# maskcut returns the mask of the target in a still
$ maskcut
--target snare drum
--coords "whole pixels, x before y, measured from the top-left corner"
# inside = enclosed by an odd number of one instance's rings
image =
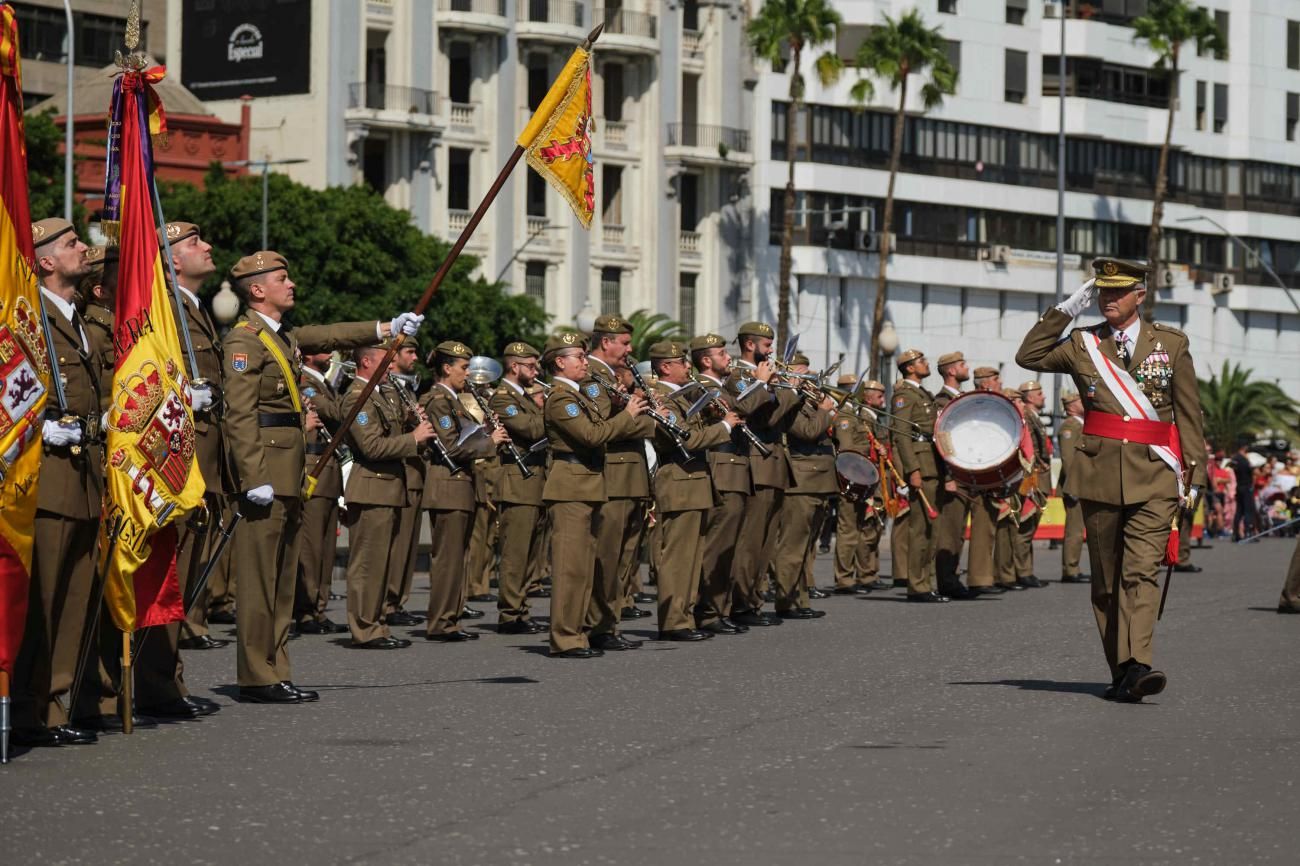
[[[879,481],[879,472],[873,463],[863,453],[845,450],[836,455],[835,466],[841,493],[848,500],[856,503],[865,501],[872,495]]]
[[[934,442],[939,453],[946,463],[949,475],[961,484],[980,491],[1008,486],[1020,480],[1024,473],[1022,458],[1027,438],[1027,427],[1020,412],[1012,401],[999,393],[977,391],[965,393],[952,401],[939,413],[935,423]]]

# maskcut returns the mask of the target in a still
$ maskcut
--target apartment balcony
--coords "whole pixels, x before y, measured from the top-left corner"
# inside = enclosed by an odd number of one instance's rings
[[[345,117],[348,122],[373,127],[400,130],[437,131],[443,123],[439,117],[439,100],[436,92],[418,88],[384,84],[380,82],[356,82],[349,85],[349,102]]]
[[[448,209],[447,214],[448,218],[447,241],[455,242],[466,227],[472,217],[472,211],[455,209]],[[481,231],[477,231],[466,243],[466,248],[477,251],[483,251],[487,249],[489,235]]]
[[[699,259],[701,256],[702,238],[701,233],[694,231],[681,230],[679,233],[679,253],[683,258],[692,259]]]
[[[682,29],[681,35],[681,62],[686,66],[694,70],[703,70],[704,61],[703,38],[700,31]]]
[[[571,46],[582,41],[589,31],[588,16],[586,5],[578,0],[517,0],[517,22],[515,30],[517,39]]]
[[[483,116],[483,109],[479,103],[465,103],[447,102],[446,131],[449,136],[464,138],[482,138]]]
[[[668,155],[678,158],[685,163],[716,167],[727,166],[745,167],[752,164],[753,158],[750,147],[748,130],[730,127],[690,123],[668,124]]]
[[[636,137],[628,122],[622,121],[599,120],[596,122],[597,152],[615,154],[626,154],[637,150]]]
[[[604,23],[605,27],[599,43],[602,51],[619,52],[627,54],[654,55],[658,53],[657,16],[650,13],[628,10],[620,8],[612,9],[601,8],[596,10],[594,21]]]
[[[605,248],[624,249],[627,247],[627,232],[624,225],[604,223],[601,228],[601,236],[602,244]]]
[[[507,17],[505,0],[437,0],[436,19],[437,25],[442,29],[491,34],[507,34],[510,28],[510,23]]]

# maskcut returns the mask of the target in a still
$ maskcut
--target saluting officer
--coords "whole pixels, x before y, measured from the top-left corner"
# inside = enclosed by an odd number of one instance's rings
[[[424,317],[405,312],[389,322],[357,322],[290,328],[282,319],[293,309],[295,285],[289,276],[287,259],[273,251],[260,251],[241,258],[231,270],[235,289],[248,306],[245,317],[229,331],[224,344],[227,359],[225,428],[230,444],[238,489],[243,492],[244,523],[240,530],[240,547],[248,556],[237,586],[237,650],[239,698],[256,703],[295,703],[318,700],[318,694],[293,685],[287,649],[296,583],[305,463],[304,413],[311,429],[320,421],[306,408],[299,391],[300,352],[333,351],[377,343],[397,331],[413,335]]]
[[[1166,675],[1152,669],[1152,641],[1160,594],[1158,572],[1180,504],[1192,507],[1206,477],[1198,386],[1188,340],[1182,332],[1159,323],[1144,323],[1138,313],[1146,294],[1147,268],[1141,264],[1102,257],[1093,262],[1095,277],[1062,304],[1048,310],[1026,336],[1015,358],[1018,364],[1033,371],[1070,373],[1085,402],[1083,437],[1070,479],[1070,492],[1081,500],[1092,567],[1093,606],[1112,681],[1104,697],[1136,703],[1165,689]],[[1061,333],[1096,299],[1105,323]]]
[[[1083,514],[1079,498],[1066,492],[1067,483],[1082,440],[1083,420],[1083,402],[1079,394],[1073,391],[1066,391],[1061,398],[1066,415],[1058,431],[1059,448],[1061,468],[1057,484],[1065,510],[1064,537],[1062,547],[1062,583],[1090,583],[1090,575],[1080,573],[1080,564],[1084,538]]]
[[[886,482],[885,456],[876,447],[884,448],[883,440],[888,441],[886,429],[873,410],[884,407],[884,384],[876,380],[868,380],[863,384],[860,394],[863,405],[857,408],[848,400],[841,407],[835,418],[833,432],[837,452],[851,451],[862,455],[880,470],[881,479],[877,491],[857,503],[840,496],[837,519],[834,574],[835,578],[834,592],[838,594],[866,594],[872,591],[891,589],[891,583],[879,578],[879,547],[885,515],[882,495]],[[840,380],[841,386],[850,387],[856,384],[857,376],[845,375]]]
[[[897,418],[893,425],[893,438],[898,469],[908,483],[911,506],[908,515],[908,602],[948,602],[949,598],[935,591],[934,544],[935,518],[929,517],[924,502],[935,503],[942,475],[941,462],[932,441],[936,411],[933,395],[920,384],[930,373],[929,361],[919,349],[909,349],[900,354],[897,364],[903,378],[895,392],[892,412]],[[916,434],[925,437],[918,442]]]
[[[531,619],[527,595],[527,582],[530,568],[542,554],[542,533],[540,529],[545,481],[544,457],[532,457],[534,446],[545,439],[545,423],[542,408],[529,392],[539,376],[539,352],[527,343],[516,341],[506,345],[503,351],[503,375],[488,404],[498,416],[510,437],[523,455],[532,476],[524,479],[521,467],[511,462],[503,463],[497,504],[500,511],[500,552],[497,601],[499,634],[536,634],[545,628]]]

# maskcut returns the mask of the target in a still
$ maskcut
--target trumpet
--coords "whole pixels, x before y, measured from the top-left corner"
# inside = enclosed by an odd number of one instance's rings
[[[470,359],[468,376],[469,391],[479,406],[492,429],[504,429],[497,413],[492,410],[488,401],[478,389],[483,386],[488,385],[500,378],[503,372],[501,364],[487,356],[476,356]],[[518,466],[524,480],[533,477],[533,472],[526,466],[525,457],[512,440],[507,439],[498,449],[503,452]]]
[[[408,415],[420,423],[428,423],[427,415],[415,397],[393,371],[387,373],[389,382],[396,391]],[[444,466],[454,475],[461,471],[461,467],[451,456],[445,445],[436,434],[430,440],[423,457],[433,463],[440,463]]]
[[[732,411],[740,414],[738,410],[728,405],[722,397],[721,392],[718,388],[709,386],[698,378],[693,379],[710,397],[709,407],[721,417]],[[740,428],[741,432],[749,441],[752,447],[763,457],[768,457],[772,454],[770,449],[747,424],[741,423]],[[745,416],[741,416],[743,422]]]

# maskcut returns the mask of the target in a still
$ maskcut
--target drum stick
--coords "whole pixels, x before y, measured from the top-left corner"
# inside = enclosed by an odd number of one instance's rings
[[[877,439],[868,428],[867,434],[872,445],[884,459],[885,463],[898,486],[910,487],[900,474]],[[930,520],[938,519],[938,513],[929,501],[922,488],[918,486],[915,489],[925,509],[927,515]]]

